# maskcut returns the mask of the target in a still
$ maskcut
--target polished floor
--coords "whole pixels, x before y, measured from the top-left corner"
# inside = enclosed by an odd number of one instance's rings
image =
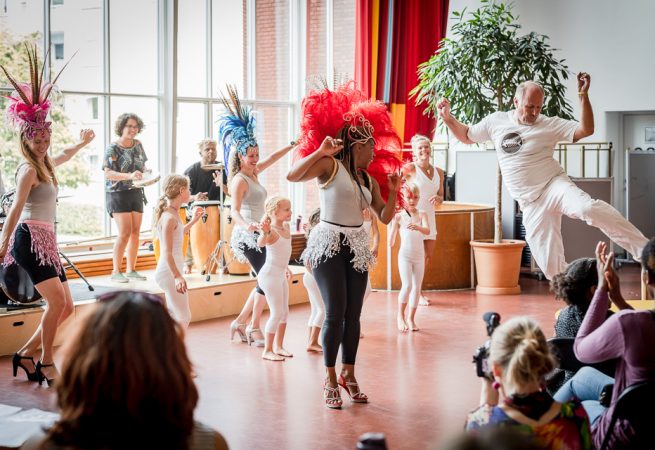
[[[562,306],[549,292],[547,283],[522,276],[523,295],[517,296],[483,296],[471,291],[429,293],[432,306],[419,308],[417,320],[421,328],[419,332],[400,334],[396,331],[395,316],[397,293],[374,292],[364,306],[362,329],[365,336],[360,342],[356,371],[363,390],[372,399],[368,405],[350,404],[346,397],[342,411],[327,410],[322,402],[323,357],[305,352],[306,324],[310,307],[306,304],[291,307],[286,348],[296,355],[279,364],[261,360],[261,350],[236,341],[228,342],[229,318],[191,324],[187,338],[188,348],[196,368],[200,399],[196,414],[198,419],[214,427],[224,435],[232,449],[354,449],[359,435],[369,431],[380,431],[386,433],[388,449],[433,449],[445,438],[461,431],[467,411],[478,405],[480,383],[475,375],[471,359],[473,351],[487,339],[481,316],[486,311],[497,311],[504,319],[517,315],[529,315],[539,322],[549,337],[552,333],[555,311]],[[10,358],[1,358],[0,363],[0,403],[55,410],[52,390],[11,377]],[[639,297],[638,270],[636,266],[625,266],[620,272],[624,296],[629,299]]]

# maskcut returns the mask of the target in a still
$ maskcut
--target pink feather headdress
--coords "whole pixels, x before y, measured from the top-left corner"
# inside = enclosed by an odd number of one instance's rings
[[[50,133],[51,122],[47,118],[51,105],[48,98],[52,91],[59,76],[68,63],[62,69],[57,75],[52,83],[43,83],[45,68],[44,62],[39,75],[37,52],[36,46],[31,47],[25,44],[28,56],[30,75],[30,83],[20,82],[10,75],[4,66],[0,67],[15,90],[7,97],[9,104],[6,110],[6,118],[8,125],[14,128],[19,133],[23,133],[27,139],[33,139],[37,133],[44,131]]]

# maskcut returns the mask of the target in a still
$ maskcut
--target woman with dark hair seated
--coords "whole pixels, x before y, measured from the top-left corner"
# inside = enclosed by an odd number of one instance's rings
[[[655,380],[655,353],[652,348],[652,344],[655,340],[655,310],[622,310],[605,320],[607,304],[610,298],[608,293],[613,289],[618,289],[618,277],[613,268],[614,253],[607,254],[607,247],[605,243],[599,242],[596,249],[599,284],[575,341],[574,351],[578,359],[584,363],[592,364],[609,360],[616,360],[616,369],[614,379],[591,367],[584,367],[555,394],[554,398],[560,401],[574,397],[582,401],[592,424],[592,435],[595,446],[599,448],[608,430],[611,417],[618,398],[625,388],[637,383]],[[618,421],[612,433],[608,448],[629,448],[639,436],[630,423],[626,421]],[[648,276],[648,286],[652,291],[655,287],[655,239],[651,239],[643,249],[641,259],[643,268]],[[603,407],[598,400],[605,385],[615,383],[609,408]]]
[[[222,436],[211,428],[193,419],[193,413],[199,396],[191,376],[191,364],[187,355],[180,326],[173,321],[159,296],[137,291],[119,291],[100,296],[97,304],[64,349],[64,364],[56,385],[60,418],[51,428],[30,439],[22,449],[145,449],[152,448],[181,449],[228,449]]]

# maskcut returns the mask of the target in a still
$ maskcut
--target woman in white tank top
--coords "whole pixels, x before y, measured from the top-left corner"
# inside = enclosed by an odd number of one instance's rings
[[[291,353],[284,349],[283,345],[289,309],[288,304],[289,289],[288,284],[291,274],[288,265],[292,250],[289,223],[292,217],[291,204],[290,200],[276,195],[266,202],[266,212],[260,225],[261,234],[258,239],[258,245],[266,248],[266,261],[257,276],[258,284],[265,290],[267,302],[270,310],[270,316],[265,328],[265,344],[262,358],[271,361],[283,361],[285,357],[293,357]]]
[[[195,208],[193,218],[184,226],[179,217],[180,206],[190,200],[190,183],[188,177],[182,175],[172,174],[166,177],[163,182],[163,193],[155,209],[155,223],[161,246],[161,251],[155,273],[155,280],[157,284],[164,292],[168,308],[173,318],[186,330],[191,320],[186,282],[182,274],[184,262],[183,247],[183,237],[202,216],[203,208]]]
[[[425,136],[417,134],[411,140],[413,156],[414,162],[406,165],[403,169],[403,174],[406,180],[415,184],[418,188],[420,192],[420,198],[417,208],[425,212],[427,216],[430,229],[430,231],[424,238],[425,267],[429,267],[429,263],[435,247],[437,231],[436,228],[435,207],[443,202],[444,194],[443,186],[444,174],[443,170],[437,167],[432,166],[430,162],[432,155],[431,141]],[[430,304],[426,297],[421,294],[419,304],[426,307]]]

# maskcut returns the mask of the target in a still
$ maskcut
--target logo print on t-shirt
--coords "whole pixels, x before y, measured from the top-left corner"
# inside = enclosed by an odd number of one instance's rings
[[[518,152],[521,148],[523,143],[520,135],[516,133],[512,132],[507,134],[502,138],[501,143],[501,148],[504,153],[509,154],[514,154]]]

